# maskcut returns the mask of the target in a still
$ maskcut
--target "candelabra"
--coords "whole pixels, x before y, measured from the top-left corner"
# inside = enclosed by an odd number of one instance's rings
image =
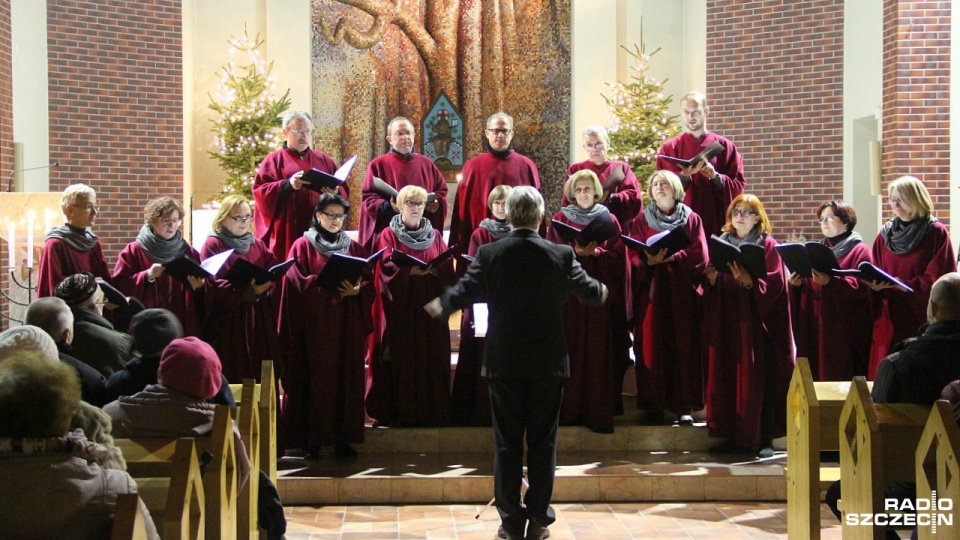
[[[13,316],[13,306],[21,307],[20,311],[26,308],[32,301],[36,286],[33,281],[33,267],[24,264],[19,270],[15,268],[10,270],[10,282],[13,290],[25,291],[26,295],[26,301],[24,302],[14,297],[21,295],[13,294],[8,294],[6,290],[0,289],[0,293],[6,300],[10,308],[11,316],[0,311],[0,314],[6,319],[15,323],[23,324],[24,320]],[[20,273],[19,280],[17,274]]]

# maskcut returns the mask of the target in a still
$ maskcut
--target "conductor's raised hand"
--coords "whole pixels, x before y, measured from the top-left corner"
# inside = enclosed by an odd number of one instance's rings
[[[288,180],[291,186],[295,190],[300,190],[304,185],[308,185],[311,183],[302,179],[304,172],[302,171],[298,171],[291,176]]]

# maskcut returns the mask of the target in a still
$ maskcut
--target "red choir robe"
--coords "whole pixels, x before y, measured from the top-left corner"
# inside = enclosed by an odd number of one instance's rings
[[[722,144],[726,150],[710,160],[714,168],[723,178],[722,189],[716,187],[713,182],[698,173],[692,177],[690,186],[685,188],[684,203],[701,217],[707,238],[712,234],[720,235],[722,227],[725,223],[726,210],[733,199],[744,192],[745,182],[743,171],[742,157],[736,147],[730,140],[711,132],[706,132],[699,140],[689,133],[684,133],[666,142],[659,150],[659,154],[686,159],[692,158],[704,148],[715,142]],[[665,169],[679,174],[680,166],[658,157],[656,165],[658,170]]]
[[[452,419],[454,423],[481,426],[492,426],[492,420],[487,383],[481,375],[485,337],[475,337],[473,313],[472,309],[463,309],[461,315],[460,342],[459,346],[457,368],[454,376],[452,396]],[[491,232],[479,227],[471,235],[467,253],[471,256],[475,256],[480,246],[497,241]]]
[[[95,276],[110,282],[112,280],[99,240],[88,251],[79,251],[60,239],[51,238],[46,240],[40,254],[37,281],[37,297],[54,296],[55,287],[65,278],[77,273],[90,272]]]
[[[429,193],[434,192],[441,207],[435,214],[427,211],[424,215],[428,218],[438,235],[442,233],[448,207],[446,182],[437,166],[428,158],[415,153],[405,157],[395,152],[391,151],[372,160],[368,166],[362,189],[362,202],[359,223],[359,242],[373,252],[379,244],[378,237],[383,229],[388,227],[390,220],[395,214],[386,199],[373,188],[373,178],[377,177],[398,191],[409,184],[424,188]]]
[[[756,448],[761,442],[761,414],[765,385],[773,392],[773,438],[783,436],[786,431],[786,401],[789,382],[795,362],[794,342],[791,329],[787,274],[775,247],[776,242],[769,234],[762,242],[766,255],[766,279],[755,279],[752,289],[745,289],[729,274],[719,272],[715,286],[704,280],[704,317],[702,325],[707,373],[706,384],[706,408],[708,429],[712,437],[732,437],[735,445],[744,448]]]
[[[281,378],[285,394],[285,401],[281,413],[282,443],[285,448],[302,448],[310,450],[337,442],[360,443],[364,441],[364,362],[372,326],[371,307],[376,293],[372,274],[361,279],[360,295],[345,297],[336,291],[315,285],[316,278],[329,260],[329,256],[320,253],[307,237],[301,237],[291,246],[290,255],[298,261],[286,273],[283,282],[279,322],[281,340],[285,347],[285,369]],[[366,258],[369,252],[356,242],[351,242],[347,255]]]
[[[800,286],[790,286],[791,300],[791,315],[798,357],[808,357],[815,381],[848,381],[855,375],[865,375],[869,356],[873,318],[872,313],[871,292],[868,286],[856,277],[833,277],[826,286],[819,285],[810,278],[803,279]],[[842,269],[854,269],[862,262],[873,262],[869,247],[861,241],[837,261]]]
[[[151,283],[148,279],[147,272],[154,263],[144,248],[135,241],[130,243],[121,251],[113,272],[113,285],[126,295],[138,298],[146,308],[162,308],[170,311],[180,319],[186,336],[201,337],[203,328],[200,311],[204,305],[202,296],[205,288],[194,291],[188,286],[165,273]],[[190,245],[183,255],[195,262],[200,262],[199,253]]]
[[[626,263],[623,243],[619,236],[621,229],[616,217],[611,216],[618,233],[598,246],[596,256],[577,258],[585,272],[609,287],[608,300],[601,306],[588,305],[572,299],[565,304],[564,317],[571,376],[564,381],[564,393],[560,419],[563,424],[581,424],[598,433],[612,433],[614,429],[614,417],[622,407],[622,378],[624,358],[629,361],[629,342],[623,342],[626,325],[625,297]],[[566,244],[552,227],[545,238],[557,244]],[[552,218],[578,228],[583,228],[569,219],[561,211]]]
[[[411,276],[409,268],[399,266],[389,261],[393,251],[398,250],[428,262],[446,250],[447,246],[437,231],[433,245],[423,250],[415,250],[402,244],[388,226],[379,236],[379,248],[385,248],[378,271],[377,286],[382,307],[371,354],[369,383],[366,400],[368,414],[380,424],[399,424],[405,426],[442,426],[448,423],[450,416],[450,365],[451,356],[449,324],[432,318],[422,307],[456,282],[451,259],[437,267],[438,276]]]
[[[203,339],[215,349],[221,360],[223,374],[231,381],[239,383],[245,379],[260,379],[262,360],[280,361],[279,342],[277,332],[277,316],[279,291],[277,287],[255,298],[249,284],[237,286],[224,279],[212,278],[205,290],[205,309]],[[246,254],[232,253],[218,275],[226,275],[237,259],[242,259],[266,269],[279,262],[262,241],[254,240]],[[231,248],[217,236],[210,235],[206,240],[199,254],[203,260]]]
[[[531,186],[540,191],[540,182],[537,167],[532,160],[510,149],[505,157],[498,157],[488,151],[476,156],[465,163],[461,172],[461,179],[458,185],[453,206],[448,244],[457,247],[459,253],[466,253],[468,245],[474,232],[484,218],[488,217],[489,212],[487,202],[490,191],[498,185],[521,186]]]
[[[311,189],[303,188],[294,191],[287,180],[294,174],[301,171],[308,171],[313,168],[332,174],[338,167],[331,158],[322,152],[310,148],[301,158],[295,150],[284,147],[266,156],[257,171],[252,190],[254,201],[254,234],[257,239],[263,241],[269,250],[280,259],[285,259],[291,245],[311,226],[315,207],[320,195]],[[339,194],[348,200],[350,190],[345,183],[339,187]]]
[[[589,170],[596,173],[602,185],[614,171],[621,170],[623,175],[623,180],[611,188],[609,195],[603,203],[624,227],[628,227],[630,222],[642,211],[643,203],[640,186],[637,178],[628,163],[610,160],[599,166],[587,160],[569,166],[566,172],[567,178],[579,170]],[[563,192],[561,203],[562,207],[571,203]],[[607,192],[605,187],[604,191],[605,197]]]
[[[676,253],[674,262],[648,266],[644,255],[634,250],[627,250],[633,268],[632,295],[634,319],[632,323],[638,396],[638,407],[654,410],[669,410],[678,415],[689,414],[704,407],[703,367],[699,339],[700,334],[702,285],[707,253],[707,244],[700,218],[692,211],[684,228],[691,242],[686,248]],[[642,213],[629,226],[629,236],[643,241],[660,232],[650,227]]]
[[[874,242],[872,252],[875,265],[899,279],[915,291],[911,293],[892,288],[875,293],[876,307],[868,376],[872,381],[881,360],[902,340],[917,336],[921,325],[927,322],[927,306],[933,283],[944,274],[957,270],[956,259],[947,228],[937,220],[927,235],[911,252],[901,255],[895,254],[888,249],[883,238],[879,233]]]

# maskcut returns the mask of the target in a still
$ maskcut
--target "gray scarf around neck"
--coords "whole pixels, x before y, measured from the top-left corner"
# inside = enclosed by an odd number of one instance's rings
[[[143,225],[137,236],[136,241],[146,252],[150,259],[155,263],[162,264],[166,264],[180,257],[186,253],[189,247],[183,238],[182,232],[178,230],[174,236],[168,240],[162,238],[155,234],[149,225]]]
[[[52,238],[60,239],[74,249],[81,252],[85,252],[93,248],[98,243],[98,237],[87,229],[80,230],[67,225],[52,228],[45,236],[45,240]]]
[[[397,214],[390,220],[390,227],[399,241],[404,245],[412,249],[420,251],[424,250],[430,247],[434,242],[436,234],[431,222],[425,218],[421,218],[420,227],[413,231],[407,230],[402,221],[402,214]]]
[[[218,238],[229,247],[235,250],[236,253],[242,254],[246,254],[249,250],[254,241],[252,233],[248,232],[239,237],[231,235],[227,230],[222,230],[220,231],[214,232],[209,235]]]
[[[588,224],[598,217],[603,214],[609,213],[607,207],[596,202],[590,209],[584,210],[574,203],[560,209],[564,216],[574,223],[582,226]]]
[[[762,245],[767,234],[760,234],[755,231],[751,231],[748,235],[743,238],[739,238],[735,232],[725,232],[719,237],[734,246],[739,246],[742,244],[747,244]]]
[[[494,219],[484,218],[478,226],[491,233],[494,238],[498,240],[507,236],[510,232],[512,230],[509,224],[505,221],[499,221]]]
[[[312,227],[304,232],[304,236],[309,240],[310,245],[322,255],[329,256],[335,253],[343,254],[347,253],[351,244],[351,240],[349,236],[341,231],[336,235],[336,239],[332,241],[327,240],[316,228]]]
[[[857,232],[853,232],[841,241],[831,246],[827,243],[827,239],[825,239],[821,242],[830,247],[835,257],[839,259],[848,254],[853,248],[853,247],[862,242],[862,237]]]
[[[938,219],[931,216],[925,218],[919,216],[912,221],[906,222],[897,217],[885,223],[881,229],[880,233],[888,249],[896,255],[904,255],[913,251],[926,236]]]
[[[658,207],[653,200],[644,209],[644,216],[648,225],[653,229],[659,232],[670,230],[686,225],[692,209],[681,202],[677,202],[672,214],[668,215],[664,214]]]

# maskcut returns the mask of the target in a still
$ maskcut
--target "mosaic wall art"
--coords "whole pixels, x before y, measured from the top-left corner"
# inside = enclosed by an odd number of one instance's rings
[[[398,115],[409,117],[418,129],[416,145],[420,150],[423,124],[439,96],[445,95],[461,116],[462,158],[469,158],[482,152],[484,120],[501,109],[515,118],[514,148],[536,161],[550,209],[556,209],[569,156],[570,80],[570,0],[537,1],[527,0],[314,0],[312,4],[313,49],[312,54],[314,145],[339,161],[355,153],[360,157],[350,179],[351,197],[358,203],[366,162],[388,150],[384,132],[388,120]],[[456,167],[452,167],[447,180],[453,180]]]

